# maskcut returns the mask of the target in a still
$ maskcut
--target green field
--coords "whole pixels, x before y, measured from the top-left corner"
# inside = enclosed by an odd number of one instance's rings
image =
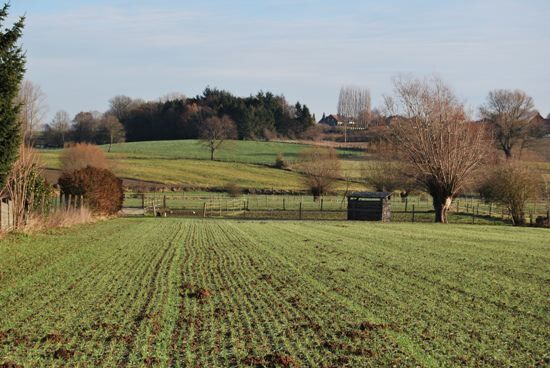
[[[0,362],[4,366],[96,366],[267,367],[462,366],[547,366],[550,361],[550,288],[550,238],[546,229],[459,225],[285,222],[161,219],[116,219],[68,230],[30,236],[12,235],[0,241]]]
[[[178,141],[136,142],[113,145],[112,153],[106,153],[115,173],[120,177],[160,183],[172,186],[182,186],[194,188],[203,188],[222,187],[230,183],[244,188],[294,190],[305,190],[301,174],[293,171],[276,169],[268,166],[274,164],[279,152],[289,163],[296,162],[301,151],[310,146],[302,144],[271,142],[241,141],[231,141],[216,154],[216,161],[210,161],[208,149],[195,140],[182,140]],[[41,158],[46,168],[60,169],[59,157],[62,150],[41,150]],[[357,157],[361,152],[340,150],[341,157]],[[346,189],[343,181],[338,187]],[[108,146],[101,146],[106,151]],[[355,188],[363,188],[356,184]]]

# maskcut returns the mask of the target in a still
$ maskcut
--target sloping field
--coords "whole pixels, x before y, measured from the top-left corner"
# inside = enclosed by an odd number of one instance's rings
[[[301,173],[293,171],[276,169],[268,166],[274,164],[278,154],[281,153],[287,162],[295,162],[302,151],[310,146],[296,143],[241,141],[231,141],[216,153],[216,161],[209,160],[209,150],[196,140],[134,142],[113,145],[112,152],[106,154],[115,174],[121,177],[171,185],[199,188],[221,187],[230,183],[243,188],[289,190],[306,190]],[[41,158],[46,168],[57,169],[61,167],[59,159],[62,150],[41,150]],[[357,156],[361,152],[350,150],[338,150],[342,156]],[[353,190],[365,189],[360,184],[353,184]],[[346,184],[342,181],[337,187],[345,190]],[[108,146],[100,146],[106,151]],[[343,165],[347,170],[349,165]]]
[[[117,219],[58,233],[4,238],[0,244],[0,363],[29,366],[159,366],[204,367],[248,366],[259,367],[472,366],[542,366],[550,364],[550,315],[549,311],[550,243],[548,230],[489,226],[441,226],[430,224],[387,224],[192,220],[186,219]]]

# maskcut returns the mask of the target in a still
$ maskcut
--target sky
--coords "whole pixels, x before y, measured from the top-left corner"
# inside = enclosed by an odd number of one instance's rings
[[[534,98],[536,107],[545,117],[550,110],[550,0],[389,0],[385,1],[355,0],[323,1],[319,0],[204,0],[200,1],[166,0],[145,1],[141,0],[11,0],[10,22],[20,15],[26,14],[26,24],[22,44],[27,54],[27,78],[40,86],[48,97],[49,120],[57,110],[67,110],[72,116],[80,111],[106,111],[110,97],[121,94],[153,101],[168,93],[178,92],[188,96],[198,95],[208,86],[227,90],[237,95],[246,96],[262,90],[284,95],[292,103],[299,101],[309,106],[319,119],[323,113],[335,113],[340,86],[353,85],[370,88],[374,107],[382,105],[382,96],[392,93],[392,78],[403,73],[421,77],[435,75],[449,83],[463,102],[474,112],[492,89],[521,89]]]

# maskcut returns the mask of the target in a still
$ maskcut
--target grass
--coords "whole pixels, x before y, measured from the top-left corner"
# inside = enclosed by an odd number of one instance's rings
[[[293,171],[276,169],[268,166],[275,163],[276,155],[281,153],[288,162],[297,161],[300,152],[310,146],[304,144],[246,141],[230,141],[226,148],[220,150],[216,155],[216,161],[209,161],[209,151],[196,140],[183,140],[179,141],[136,142],[113,145],[112,153],[106,153],[115,173],[121,177],[161,183],[171,186],[182,186],[194,188],[204,188],[221,187],[231,182],[243,188],[289,190],[305,190],[301,174]],[[41,150],[41,157],[45,167],[55,169],[61,168],[59,158],[61,150]],[[342,156],[359,155],[357,151],[338,150]],[[345,183],[341,182],[338,189],[345,189]],[[361,185],[355,184],[355,189],[361,189]],[[105,151],[108,146],[101,146]]]
[[[550,362],[550,317],[548,301],[550,270],[550,244],[547,230],[477,225],[389,224],[193,220],[148,218],[112,220],[60,232],[30,236],[7,236],[0,243],[0,363],[30,366],[193,366],[216,367],[236,366],[323,367],[406,366],[544,366]]]

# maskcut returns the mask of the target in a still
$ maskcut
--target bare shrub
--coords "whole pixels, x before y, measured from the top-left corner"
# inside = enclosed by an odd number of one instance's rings
[[[501,165],[493,170],[482,185],[480,189],[480,193],[484,199],[498,202],[506,206],[512,217],[513,225],[522,225],[525,221],[525,205],[527,201],[536,197],[541,187],[541,176],[516,162]]]
[[[225,184],[224,189],[228,194],[231,197],[237,197],[241,195],[242,193],[242,188],[241,188],[236,184],[232,182],[228,182],[230,183]]]
[[[101,169],[108,169],[109,165],[104,153],[100,148],[95,145],[86,143],[79,143],[65,147],[60,158],[62,170],[68,172],[85,168],[89,166]]]
[[[64,172],[59,179],[59,184],[63,193],[75,196],[84,196],[85,203],[95,214],[114,215],[122,209],[124,194],[122,184],[122,180],[118,178],[109,170],[88,166],[88,167],[70,172]]]
[[[285,169],[287,166],[287,164],[282,153],[278,153],[275,161],[274,167],[280,169]]]
[[[35,210],[38,204],[45,200],[48,201],[52,193],[51,189],[41,174],[38,153],[31,148],[21,145],[18,154],[18,158],[13,166],[4,191],[12,201],[14,214],[14,227],[18,229],[24,226],[30,213]]]
[[[298,166],[304,176],[304,180],[316,201],[321,196],[333,189],[338,180],[341,176],[341,166],[335,149],[331,148],[314,147],[304,150],[300,155],[300,162]]]
[[[362,168],[362,175],[366,184],[378,191],[392,192],[398,189],[409,191],[411,185],[410,181],[405,173],[404,166],[398,162],[386,161],[376,161]]]
[[[31,214],[24,225],[21,230],[26,233],[32,233],[54,228],[64,228],[71,227],[76,225],[95,222],[97,219],[89,209],[85,207],[77,209],[65,209],[53,212],[47,215],[44,215],[36,213]]]

